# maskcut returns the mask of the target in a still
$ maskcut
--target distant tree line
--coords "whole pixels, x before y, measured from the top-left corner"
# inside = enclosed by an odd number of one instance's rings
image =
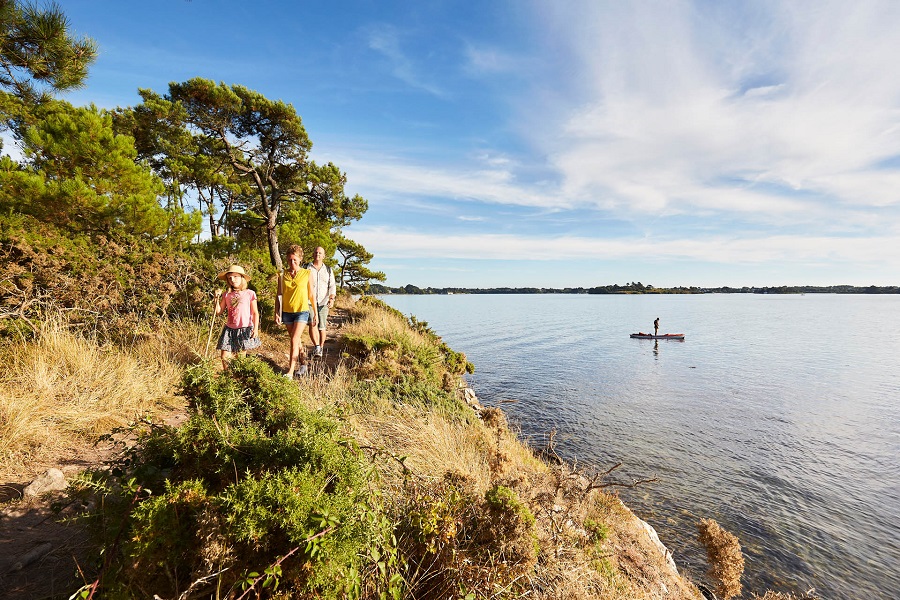
[[[685,287],[681,286],[669,288],[656,287],[635,282],[622,285],[616,284],[592,287],[545,288],[525,287],[470,288],[452,287],[429,287],[421,288],[411,284],[400,287],[392,287],[373,283],[368,291],[373,294],[405,294],[409,295],[446,294],[698,294],[721,293],[786,294],[821,293],[838,294],[900,294],[900,286],[854,286],[848,285],[820,286],[732,287]]]

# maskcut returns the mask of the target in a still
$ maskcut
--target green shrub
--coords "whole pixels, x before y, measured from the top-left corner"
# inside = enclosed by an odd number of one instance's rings
[[[0,243],[4,248],[8,266],[4,281],[0,283],[0,295],[9,309],[11,303],[21,307],[21,316],[33,322],[44,319],[48,310],[64,308],[72,325],[77,325],[114,342],[129,341],[136,331],[143,331],[169,319],[197,319],[209,315],[212,308],[213,268],[196,256],[167,247],[163,242],[128,236],[114,237],[69,231],[23,214],[0,215]],[[0,320],[0,327],[6,327],[12,320]]]
[[[495,485],[484,494],[489,516],[482,530],[482,535],[487,535],[489,540],[495,543],[505,563],[513,570],[528,569],[534,565],[539,547],[536,535],[534,531],[535,518],[532,512],[511,488],[501,485]]]
[[[323,414],[303,407],[299,387],[274,373],[265,363],[253,357],[234,359],[227,374],[218,373],[207,363],[187,369],[183,388],[196,412],[180,429],[158,428],[145,442],[142,456],[128,472],[153,493],[140,495],[127,520],[128,532],[118,557],[118,567],[105,580],[109,590],[137,596],[177,596],[202,579],[209,578],[195,590],[219,590],[224,598],[256,578],[252,573],[267,573],[283,592],[326,598],[351,597],[362,589],[361,574],[377,549],[379,558],[391,553],[377,494],[370,483],[374,472],[353,443],[341,437],[336,423]],[[397,589],[397,580],[379,579],[384,589]],[[104,504],[121,507],[127,503],[125,497]],[[106,494],[122,496],[111,484]]]
[[[536,563],[537,549],[533,514],[510,488],[497,485],[481,496],[475,494],[471,482],[448,475],[443,481],[430,485],[411,486],[398,508],[398,537],[401,554],[406,564],[405,576],[412,597],[424,599],[455,597],[465,597],[467,592],[477,597],[516,597],[524,575],[532,571]]]
[[[395,404],[410,405],[426,409],[434,410],[447,417],[458,419],[468,422],[475,422],[477,418],[472,410],[459,399],[457,392],[444,389],[433,382],[402,376],[395,380],[384,378],[379,378],[372,380],[357,381],[354,385],[351,396],[357,405],[364,406],[369,403],[375,403],[382,399],[388,399]]]
[[[601,543],[605,541],[609,534],[609,527],[603,522],[590,518],[589,518],[584,521],[584,527],[591,535],[592,540],[596,543]]]

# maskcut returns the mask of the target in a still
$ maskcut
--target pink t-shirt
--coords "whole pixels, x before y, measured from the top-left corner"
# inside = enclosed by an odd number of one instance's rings
[[[241,291],[229,291],[224,294],[224,305],[227,312],[227,317],[226,326],[232,329],[238,329],[253,326],[252,318],[251,307],[252,302],[257,300],[257,296],[253,290],[248,289]]]

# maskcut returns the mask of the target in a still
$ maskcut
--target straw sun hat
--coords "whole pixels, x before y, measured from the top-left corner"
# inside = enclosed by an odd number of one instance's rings
[[[241,275],[248,281],[250,281],[250,277],[241,266],[237,265],[231,265],[227,270],[217,276],[219,280],[225,280],[225,279],[229,273],[237,273]]]

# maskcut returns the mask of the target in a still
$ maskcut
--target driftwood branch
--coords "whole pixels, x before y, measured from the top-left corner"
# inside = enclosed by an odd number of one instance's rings
[[[634,488],[641,484],[657,482],[659,477],[653,477],[649,478],[632,480],[630,483],[610,481],[603,480],[622,465],[621,462],[614,465],[605,471],[594,475],[584,489],[583,496],[586,497],[592,490],[613,487]]]
[[[384,455],[392,459],[400,465],[403,471],[404,477],[412,475],[417,477],[420,479],[425,479],[414,472],[405,463],[407,457],[395,455],[395,454],[384,448],[365,445],[360,445],[358,448],[371,451],[374,456]]]

